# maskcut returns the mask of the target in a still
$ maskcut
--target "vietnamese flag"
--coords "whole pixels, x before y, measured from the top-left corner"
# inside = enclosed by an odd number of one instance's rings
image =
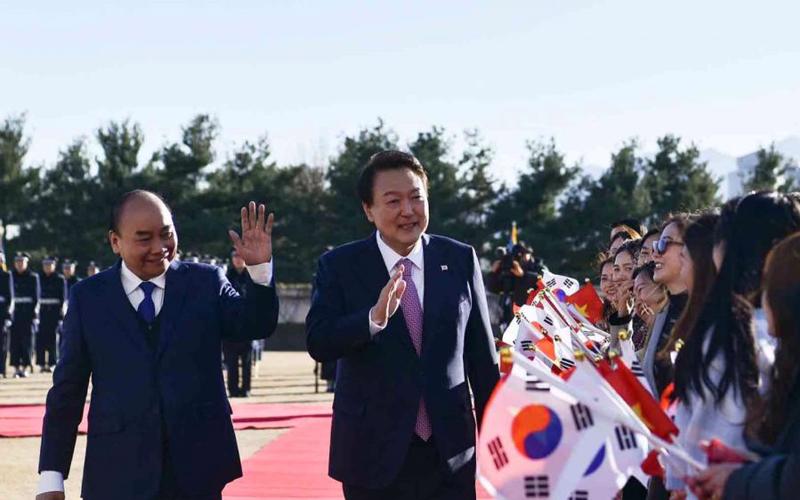
[[[590,282],[586,282],[576,293],[566,297],[566,302],[574,305],[583,316],[588,319],[591,323],[596,324],[603,319],[603,303],[593,286]]]
[[[672,436],[678,434],[678,430],[673,422],[650,393],[639,381],[621,359],[617,358],[614,362],[616,366],[612,368],[608,361],[604,360],[598,362],[596,366],[602,376],[630,406],[648,428],[657,436],[672,443]]]

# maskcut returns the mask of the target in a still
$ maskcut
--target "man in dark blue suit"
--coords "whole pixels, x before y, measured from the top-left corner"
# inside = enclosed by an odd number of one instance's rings
[[[241,466],[219,360],[222,339],[252,339],[268,337],[277,326],[278,304],[272,277],[272,214],[265,216],[265,205],[242,207],[242,235],[230,234],[237,252],[243,257],[254,279],[245,298],[240,297],[217,267],[176,261],[177,235],[169,208],[157,195],[146,191],[134,191],[123,196],[113,211],[109,240],[120,261],[112,267],[73,286],[64,325],[61,357],[55,370],[53,387],[48,393],[39,464],[40,480],[38,499],[63,499],[63,478],[68,475],[90,376],[92,388],[82,494],[87,500],[220,499],[225,484],[241,476]]]
[[[448,238],[424,234],[428,224],[427,173],[415,157],[400,151],[384,151],[373,156],[362,173],[357,187],[365,214],[378,231],[364,240],[347,244],[324,254],[319,261],[311,307],[306,322],[308,351],[318,361],[338,360],[331,439],[329,475],[342,482],[346,499],[442,499],[465,500],[475,497],[475,422],[470,394],[471,387],[478,423],[499,374],[480,267],[473,248]]]

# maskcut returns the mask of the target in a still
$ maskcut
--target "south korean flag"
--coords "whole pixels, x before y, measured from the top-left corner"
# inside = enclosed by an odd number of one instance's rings
[[[543,274],[543,281],[546,287],[551,289],[557,297],[561,298],[559,291],[562,292],[566,297],[575,293],[580,289],[581,282],[577,279],[552,273],[548,270],[545,270]]]

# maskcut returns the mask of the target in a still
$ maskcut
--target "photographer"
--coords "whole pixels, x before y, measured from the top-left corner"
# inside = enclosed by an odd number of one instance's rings
[[[513,304],[524,305],[530,289],[535,288],[538,278],[544,270],[540,262],[534,259],[533,252],[522,244],[515,244],[512,248],[511,253],[507,253],[504,248],[497,248],[496,253],[497,260],[492,264],[492,272],[490,278],[490,289],[500,295],[500,303],[502,311],[502,324],[507,325],[513,318]]]

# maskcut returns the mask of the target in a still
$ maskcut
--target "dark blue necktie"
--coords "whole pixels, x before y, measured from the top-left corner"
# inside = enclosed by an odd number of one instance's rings
[[[138,307],[137,312],[140,318],[148,325],[152,323],[155,318],[155,305],[152,299],[152,293],[156,286],[153,282],[146,281],[139,284],[139,288],[144,292],[144,298]]]

